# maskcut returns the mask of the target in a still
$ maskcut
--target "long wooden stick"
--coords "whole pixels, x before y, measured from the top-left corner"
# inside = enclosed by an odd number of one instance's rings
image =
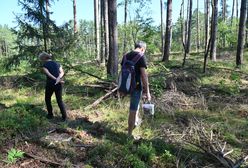
[[[24,157],[25,156],[29,158],[36,159],[34,160],[39,160],[40,162],[48,164],[55,167],[59,167],[64,166],[64,165],[57,162],[52,161],[38,156],[36,156],[32,154],[28,153],[24,153]]]
[[[95,101],[94,103],[84,108],[86,110],[88,110],[94,107],[95,107],[105,99],[107,98],[115,92],[116,92],[118,88],[117,87],[113,89],[109,92]]]

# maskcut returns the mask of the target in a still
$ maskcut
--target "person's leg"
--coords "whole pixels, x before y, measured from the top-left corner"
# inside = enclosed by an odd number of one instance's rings
[[[48,113],[47,118],[52,118],[53,116],[53,109],[51,103],[51,98],[54,91],[52,87],[48,85],[47,84],[45,91],[45,101],[47,108]]]
[[[130,105],[130,109],[128,121],[128,135],[131,136],[134,128],[135,127],[136,115],[138,113],[139,105],[141,97],[141,91],[137,90],[136,90],[131,94]]]
[[[63,85],[59,84],[57,86],[56,84],[55,91],[56,99],[62,115],[63,120],[66,120],[67,118],[67,116],[65,106],[62,99],[62,86]]]

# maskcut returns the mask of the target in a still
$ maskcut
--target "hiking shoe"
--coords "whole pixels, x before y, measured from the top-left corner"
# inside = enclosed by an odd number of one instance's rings
[[[67,118],[62,118],[62,122],[66,123],[68,120]]]
[[[48,119],[53,119],[55,117],[53,115],[49,115],[49,114],[45,117]]]

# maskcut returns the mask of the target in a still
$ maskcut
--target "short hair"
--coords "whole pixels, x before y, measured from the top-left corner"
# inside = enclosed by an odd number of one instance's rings
[[[139,41],[135,43],[135,49],[138,48],[145,48],[146,50],[146,43],[142,41]]]
[[[48,53],[43,51],[44,52],[40,53],[38,57],[40,58],[38,59],[51,59],[52,57],[52,55]]]

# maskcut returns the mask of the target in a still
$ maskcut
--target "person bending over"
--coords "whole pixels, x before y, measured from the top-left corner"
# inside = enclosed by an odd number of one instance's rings
[[[52,56],[49,54],[45,52],[42,52],[39,56],[40,59],[43,63],[43,70],[47,77],[46,85],[45,90],[45,101],[47,108],[48,113],[47,117],[48,119],[52,119],[54,117],[53,113],[53,109],[51,103],[51,98],[53,94],[54,93],[55,93],[57,102],[61,112],[62,116],[62,120],[65,121],[67,120],[67,116],[65,106],[62,99],[62,85],[64,82],[62,79],[63,75],[64,77],[64,73],[63,69],[60,64],[52,60]]]

